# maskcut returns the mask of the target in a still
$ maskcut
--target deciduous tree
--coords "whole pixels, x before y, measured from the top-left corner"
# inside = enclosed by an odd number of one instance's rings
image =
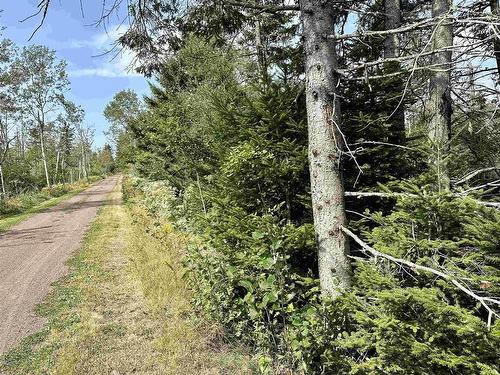
[[[31,122],[36,128],[38,134],[42,160],[44,168],[47,187],[51,185],[45,141],[47,126],[51,116],[60,108],[65,93],[68,89],[69,83],[66,72],[66,62],[56,58],[55,52],[44,46],[34,45],[23,48],[16,62],[16,69],[23,74],[25,78],[20,91],[19,98],[24,113],[30,118]]]

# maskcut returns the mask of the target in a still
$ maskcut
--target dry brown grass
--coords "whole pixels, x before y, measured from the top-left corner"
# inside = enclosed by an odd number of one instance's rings
[[[149,307],[162,322],[162,332],[155,343],[156,349],[162,353],[167,364],[164,374],[251,374],[250,358],[241,351],[232,350],[222,343],[221,332],[218,327],[196,319],[192,312],[190,292],[183,278],[184,269],[181,262],[187,241],[185,236],[173,230],[172,225],[164,224],[161,228],[152,226],[151,220],[142,208],[135,206],[131,208],[136,225],[130,235],[131,240],[126,252],[129,258],[129,268],[137,281],[148,303]],[[145,233],[144,228],[150,229]]]

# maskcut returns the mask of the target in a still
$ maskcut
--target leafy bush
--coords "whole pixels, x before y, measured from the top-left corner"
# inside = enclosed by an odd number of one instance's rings
[[[283,364],[305,373],[318,374],[497,374],[497,360],[500,355],[500,325],[497,320],[489,330],[486,324],[487,316],[481,306],[451,284],[428,273],[418,273],[382,259],[360,258],[355,265],[355,286],[351,292],[332,302],[320,300],[318,281],[315,277],[315,246],[313,229],[310,224],[299,225],[283,224],[273,215],[250,215],[240,208],[213,204],[208,213],[187,219],[196,231],[185,258],[189,283],[194,292],[194,305],[202,312],[221,323],[226,328],[226,337],[245,342],[262,352],[262,369]],[[371,220],[363,220],[357,224],[367,241],[379,251],[452,273],[456,277],[467,281],[472,290],[482,290],[482,295],[498,295],[499,276],[498,263],[500,213],[468,199],[457,199],[449,195],[430,194],[412,187],[421,196],[399,199],[395,210],[391,214],[367,213]],[[171,188],[163,182],[150,182],[133,178],[124,189],[140,189],[144,203],[157,218],[177,218],[185,213]]]
[[[40,204],[49,199],[62,196],[72,191],[82,189],[91,184],[103,178],[99,176],[94,176],[85,181],[79,181],[72,184],[58,184],[43,188],[38,192],[30,192],[18,195],[14,197],[5,199],[0,199],[0,217],[13,215],[21,213]]]
[[[12,198],[0,200],[0,215],[11,215],[20,213],[26,210],[31,207],[35,206],[41,203],[45,200],[48,199],[48,195],[41,193],[30,192]]]
[[[499,324],[496,320],[488,330],[488,313],[478,302],[445,280],[383,259],[374,259],[353,245],[353,289],[333,302],[320,297],[317,276],[317,249],[312,223],[303,88],[295,81],[275,79],[264,85],[245,80],[245,69],[230,50],[218,50],[213,44],[191,36],[161,71],[158,87],[153,87],[147,110],[130,126],[138,147],[136,165],[140,175],[157,181],[133,179],[125,189],[126,195],[133,195],[138,188],[144,203],[158,220],[158,228],[165,228],[161,220],[168,219],[192,237],[185,260],[196,309],[224,326],[227,338],[247,343],[262,355],[261,370],[266,373],[283,366],[293,373],[325,374],[498,374],[499,342]],[[434,192],[432,175],[422,173],[426,163],[423,147],[381,149],[382,145],[368,149],[364,142],[371,139],[392,142],[394,125],[383,120],[378,111],[391,113],[393,108],[378,99],[380,93],[358,95],[359,84],[348,88],[356,92],[345,113],[350,116],[347,139],[360,147],[352,150],[367,173],[361,177],[357,168],[346,168],[345,175],[352,185],[364,189],[383,183],[408,194],[409,198],[369,201],[353,199],[347,202],[350,214],[366,218],[349,224],[369,245],[381,252],[448,273],[481,295],[499,295],[499,213],[479,205],[472,200]],[[412,176],[414,185],[400,182]]]
[[[71,190],[71,188],[69,184],[56,184],[58,185],[53,185],[50,187],[44,187],[41,191],[41,193],[46,195],[49,197],[58,197],[63,195],[67,193]]]

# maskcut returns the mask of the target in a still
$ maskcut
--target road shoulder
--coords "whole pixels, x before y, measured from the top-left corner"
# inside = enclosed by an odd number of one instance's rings
[[[126,374],[130,373],[151,374],[252,374],[249,356],[242,351],[228,348],[222,343],[218,329],[196,319],[191,312],[189,293],[183,281],[179,255],[185,245],[182,235],[173,233],[161,241],[144,231],[149,226],[147,215],[137,206],[127,208],[121,204],[121,192],[119,183],[111,196],[112,203],[102,208],[87,234],[81,249],[71,260],[69,274],[55,284],[53,291],[38,309],[38,313],[47,318],[47,324],[40,332],[29,337],[2,358],[0,368],[7,374]]]

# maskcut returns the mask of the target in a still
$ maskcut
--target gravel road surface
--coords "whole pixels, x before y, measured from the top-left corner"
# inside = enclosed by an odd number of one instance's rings
[[[37,304],[41,302],[50,290],[51,284],[67,272],[66,262],[79,246],[84,235],[101,205],[112,203],[107,201],[108,195],[117,184],[119,177],[110,177],[43,213],[36,214],[23,222],[0,234],[0,355],[20,342],[25,337],[41,329],[45,321],[36,315],[34,311]]]

